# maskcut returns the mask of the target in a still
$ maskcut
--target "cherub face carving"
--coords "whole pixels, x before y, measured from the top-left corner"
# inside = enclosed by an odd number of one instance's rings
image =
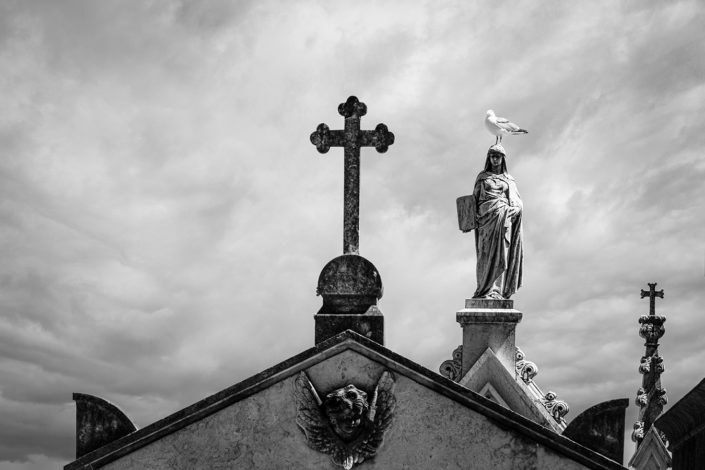
[[[369,407],[366,393],[351,384],[343,388],[338,389],[328,394],[323,402],[325,412],[333,429],[338,436],[344,440],[349,440],[355,438],[359,434],[363,417],[367,414]]]

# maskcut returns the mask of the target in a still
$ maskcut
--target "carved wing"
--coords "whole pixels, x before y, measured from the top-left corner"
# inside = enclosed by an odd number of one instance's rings
[[[392,374],[388,371],[384,371],[378,382],[371,400],[368,418],[368,431],[364,437],[356,442],[351,451],[353,455],[355,463],[362,462],[367,458],[375,455],[382,442],[385,433],[392,423],[393,414],[396,403],[396,399],[393,393],[394,381]]]
[[[294,395],[296,400],[297,410],[296,422],[303,431],[306,437],[307,443],[314,450],[330,455],[335,462],[344,462],[348,456],[344,446],[330,428],[327,420],[321,410],[321,399],[306,374],[302,371],[294,382]]]

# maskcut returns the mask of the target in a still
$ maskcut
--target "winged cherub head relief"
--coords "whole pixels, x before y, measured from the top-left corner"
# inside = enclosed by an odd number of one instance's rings
[[[349,470],[356,464],[374,456],[382,443],[384,435],[391,424],[396,401],[393,392],[394,381],[390,371],[384,371],[371,395],[351,384],[330,392],[321,400],[317,391],[304,372],[300,373],[294,383],[294,394],[298,411],[296,421],[305,434],[308,446],[317,451],[330,455],[334,464]]]
[[[369,405],[367,401],[367,394],[351,384],[327,394],[322,404],[332,428],[336,434],[344,440],[353,439],[359,434],[363,418],[365,418],[369,409]]]

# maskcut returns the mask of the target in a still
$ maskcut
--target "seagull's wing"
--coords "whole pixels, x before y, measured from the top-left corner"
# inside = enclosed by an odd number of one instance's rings
[[[505,118],[498,117],[496,118],[497,126],[509,132],[514,132],[522,130],[519,126],[511,122]]]
[[[489,131],[495,135],[499,133],[503,132],[503,128],[501,126],[498,122],[498,119],[495,117],[489,117],[489,116],[485,119],[485,123]]]

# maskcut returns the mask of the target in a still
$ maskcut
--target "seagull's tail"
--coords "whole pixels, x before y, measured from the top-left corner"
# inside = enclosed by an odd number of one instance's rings
[[[527,130],[523,129],[518,129],[513,131],[512,130],[512,135],[527,134],[528,132]]]

